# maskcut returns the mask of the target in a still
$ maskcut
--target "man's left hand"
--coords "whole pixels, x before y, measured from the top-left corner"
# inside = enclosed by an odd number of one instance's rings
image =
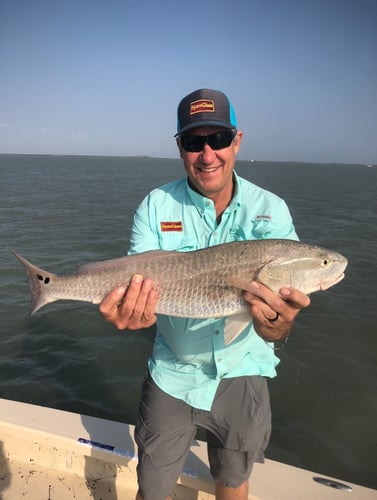
[[[308,307],[310,304],[310,298],[304,293],[292,288],[284,287],[279,290],[279,294],[276,294],[266,286],[258,282],[251,282],[244,294],[244,298],[250,305],[250,309],[253,320],[254,327],[258,334],[265,340],[269,342],[274,342],[280,340],[284,340],[288,335],[294,323],[295,318],[301,309]]]

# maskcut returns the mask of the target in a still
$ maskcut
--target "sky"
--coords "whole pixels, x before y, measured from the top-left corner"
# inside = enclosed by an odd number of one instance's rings
[[[351,163],[377,163],[377,0],[193,0],[189,2],[142,0],[0,0],[0,153],[133,156],[138,155],[178,158],[174,135],[176,131],[176,108],[181,98],[197,88],[213,88],[224,91],[233,103],[243,138],[239,159]]]

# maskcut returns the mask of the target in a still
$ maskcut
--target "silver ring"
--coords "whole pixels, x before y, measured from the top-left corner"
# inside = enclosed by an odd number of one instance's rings
[[[281,315],[277,312],[275,317],[271,319],[267,319],[271,322],[274,322],[278,320],[280,316]]]

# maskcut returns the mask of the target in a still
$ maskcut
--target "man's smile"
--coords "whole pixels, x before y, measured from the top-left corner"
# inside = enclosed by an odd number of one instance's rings
[[[220,170],[221,166],[213,167],[200,167],[198,166],[195,168],[201,172],[206,173],[211,173],[216,172],[219,168]]]

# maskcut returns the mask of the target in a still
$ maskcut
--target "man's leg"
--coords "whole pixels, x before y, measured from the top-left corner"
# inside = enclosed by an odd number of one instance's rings
[[[246,499],[248,494],[248,482],[254,462],[263,462],[264,452],[269,440],[271,427],[271,416],[268,389],[266,381],[263,377],[240,377],[233,379],[224,379],[219,386],[211,412],[206,414],[202,411],[198,415],[197,424],[207,430],[208,456],[212,475],[216,482],[217,500],[240,499]]]
[[[216,500],[247,500],[248,496],[248,481],[246,481],[236,488],[225,487],[221,482],[216,482]]]
[[[144,499],[140,492],[138,490],[137,495],[135,500],[144,500]],[[166,500],[172,500],[171,497],[167,497]]]
[[[135,437],[138,447],[138,459],[137,471],[139,490],[137,498],[145,500],[164,500],[169,497],[181,472],[194,437],[196,432],[196,428],[192,421],[192,408],[182,401],[170,396],[160,389],[153,381],[149,375],[143,384],[142,397],[135,430]]]

